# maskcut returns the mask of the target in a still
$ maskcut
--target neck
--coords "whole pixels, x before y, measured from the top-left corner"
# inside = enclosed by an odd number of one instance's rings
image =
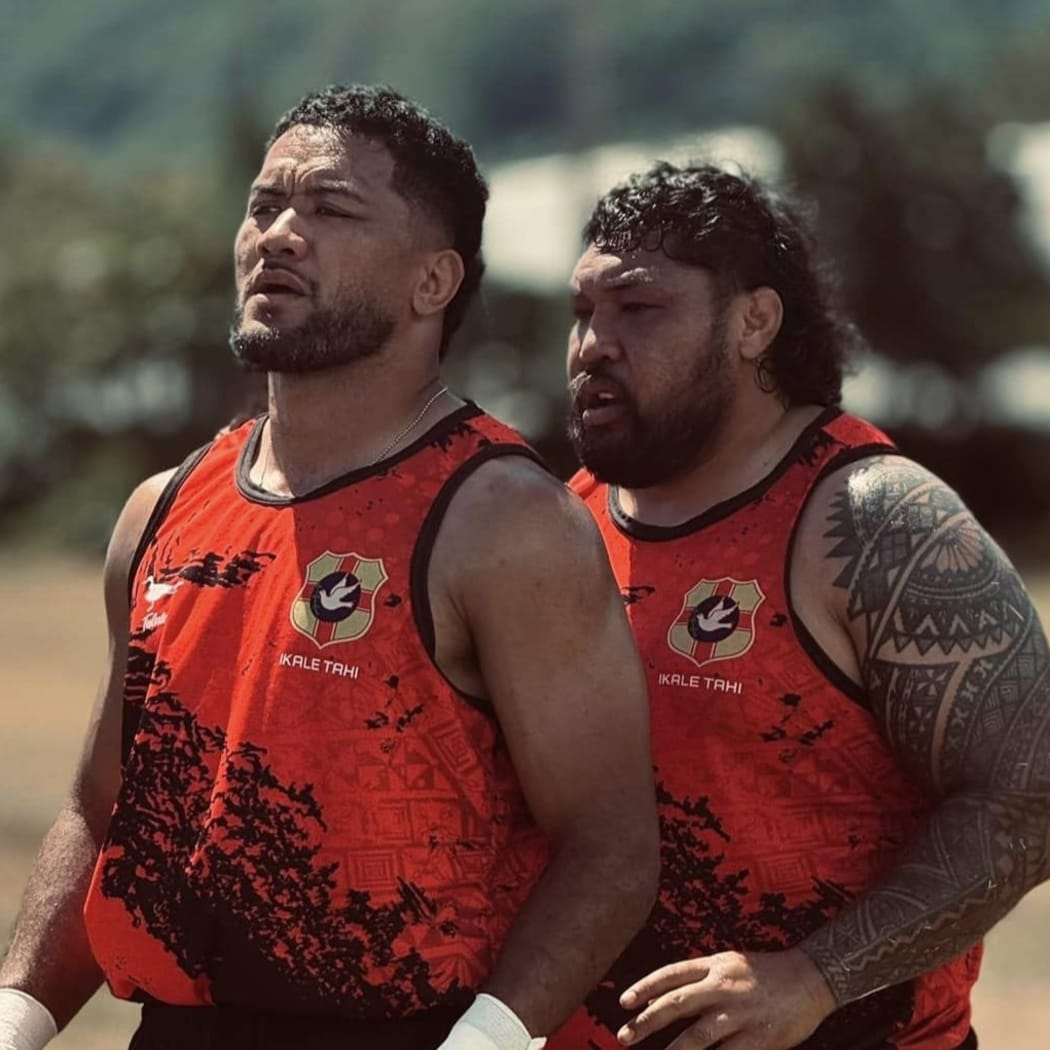
[[[450,393],[439,396],[410,432],[403,433],[429,401],[442,389],[436,365],[425,369],[406,367],[383,353],[336,369],[304,374],[269,374],[268,422],[261,440],[253,476],[259,485],[278,494],[291,495],[307,493],[335,477],[368,465],[408,444],[457,403]]]
[[[656,526],[675,526],[687,521],[757,484],[777,465],[803,430],[822,410],[815,406],[784,407],[779,401],[771,398],[733,414],[725,421],[709,450],[686,469],[671,479],[643,489],[619,489],[621,509],[637,521]]]

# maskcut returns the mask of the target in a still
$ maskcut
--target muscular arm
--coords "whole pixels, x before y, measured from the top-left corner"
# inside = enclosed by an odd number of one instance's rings
[[[912,846],[880,885],[800,945],[822,971],[839,1005],[944,963],[971,945],[1049,873],[1047,850],[1050,833],[1050,697],[1046,638],[1015,570],[950,489],[916,464],[890,457],[853,469],[840,482],[824,513],[825,552],[832,565],[841,618],[853,641],[862,681],[888,741],[900,759],[938,801]]]
[[[19,988],[45,1004],[61,1029],[99,986],[102,978],[87,941],[82,916],[83,903],[119,783],[122,689],[128,642],[127,580],[129,567],[142,530],[169,474],[151,478],[135,491],[118,521],[107,554],[104,576],[105,603],[110,637],[108,659],[69,796],[46,837],[25,890],[10,949],[0,969],[0,986]]]
[[[435,564],[445,565],[443,586],[471,640],[476,663],[460,662],[453,679],[491,698],[532,814],[553,843],[553,859],[513,926],[485,989],[510,1006],[535,1036],[552,1033],[593,988],[646,916],[655,894],[658,864],[658,835],[649,749],[648,704],[643,672],[597,530],[580,501],[532,465],[516,458],[485,464],[456,497],[435,548]]]

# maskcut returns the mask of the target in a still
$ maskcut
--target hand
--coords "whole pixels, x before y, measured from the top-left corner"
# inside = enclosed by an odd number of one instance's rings
[[[788,1050],[804,1041],[837,1006],[831,992],[816,965],[799,949],[770,953],[725,952],[664,966],[629,987],[619,1001],[625,1009],[645,1007],[616,1034],[620,1042],[630,1046],[682,1018],[698,1018],[666,1050],[700,1050],[718,1045],[723,1050]]]

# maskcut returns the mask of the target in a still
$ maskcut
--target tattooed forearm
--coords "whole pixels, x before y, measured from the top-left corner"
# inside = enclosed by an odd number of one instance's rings
[[[1047,844],[1050,833],[1050,703],[1047,643],[1030,602],[1012,566],[950,489],[916,465],[890,458],[853,473],[829,515],[829,558],[842,561],[835,584],[846,592],[846,610],[872,707],[894,751],[937,801],[921,834],[884,882],[801,945],[823,971],[840,1004],[939,965],[975,942],[1048,872]]]
[[[1047,823],[1046,802],[1033,800],[1003,801],[987,797],[959,795],[948,798],[937,808],[929,823],[888,879],[800,945],[820,968],[840,1005],[945,963],[972,945],[1045,875]]]

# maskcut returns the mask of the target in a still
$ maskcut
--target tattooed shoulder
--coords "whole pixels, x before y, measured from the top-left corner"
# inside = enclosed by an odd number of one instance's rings
[[[1050,704],[1047,693],[1047,645],[1034,609],[1013,566],[952,489],[919,465],[899,457],[877,457],[841,473],[825,506],[824,550],[858,659],[862,681],[892,746],[915,773],[938,791],[977,785],[1023,791],[1050,784],[1046,743]],[[1036,741],[1043,746],[1042,756],[1029,751]]]

